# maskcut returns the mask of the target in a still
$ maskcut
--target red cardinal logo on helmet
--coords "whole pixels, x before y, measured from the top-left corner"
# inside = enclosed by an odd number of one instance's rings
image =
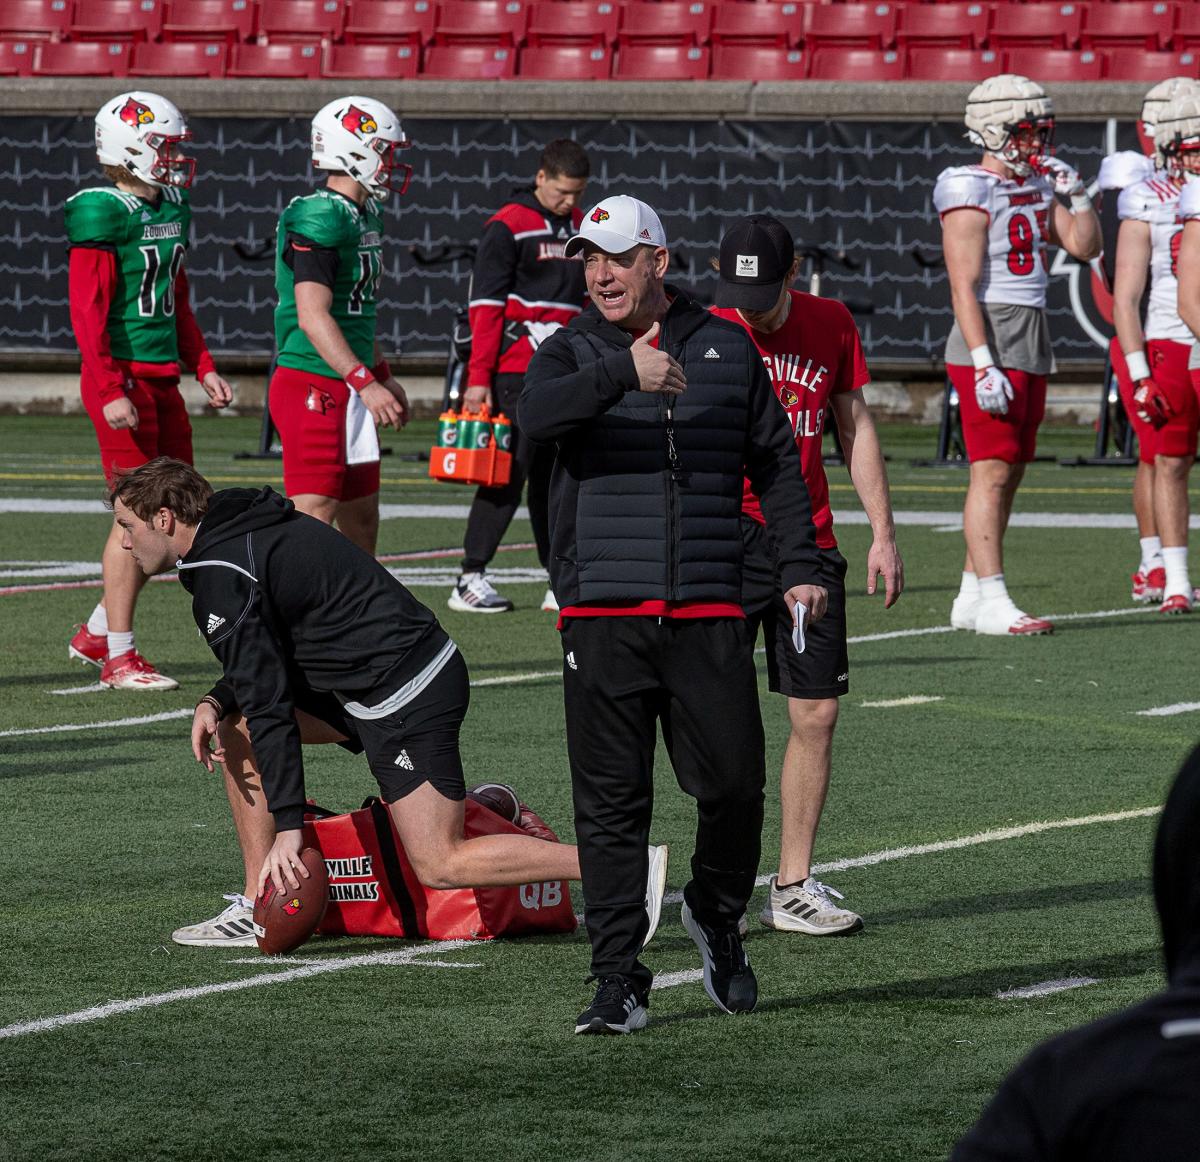
[[[118,114],[121,120],[136,128],[154,122],[155,116],[152,110],[144,104],[130,97]]]
[[[378,129],[378,124],[374,117],[352,104],[341,119],[342,126],[349,131],[359,136],[376,133]]]
[[[600,223],[610,218],[609,212],[603,208],[597,207],[590,216],[590,220],[596,223]]]
[[[302,909],[302,902],[298,897],[294,897],[282,905],[282,910],[289,915],[294,915]]]

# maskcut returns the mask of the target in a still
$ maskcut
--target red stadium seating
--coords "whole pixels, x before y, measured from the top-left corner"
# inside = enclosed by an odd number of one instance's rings
[[[801,50],[773,45],[744,44],[739,41],[715,43],[712,50],[712,80],[794,81],[806,79],[807,61]]]
[[[883,49],[893,46],[897,21],[897,7],[889,3],[847,3],[815,6],[809,9],[809,18],[806,36],[806,46],[813,49],[829,46],[863,49]]]
[[[1178,51],[1191,51],[1200,49],[1200,4],[1187,3],[1179,8],[1178,21],[1172,40],[1172,48]]]
[[[927,4],[907,4],[900,11],[896,41],[899,46],[912,45],[939,46],[964,49],[978,49],[986,42],[991,15],[990,5],[983,3],[933,3]]]
[[[130,44],[123,42],[47,42],[37,45],[32,74],[45,76],[126,76],[130,58]]]
[[[709,75],[709,49],[686,44],[622,43],[619,49],[613,78],[620,80],[672,81],[677,80],[703,80]]]
[[[34,65],[35,47],[40,42],[30,41],[2,40],[0,44],[0,71],[5,75],[14,75],[25,76],[30,74]]]
[[[259,30],[260,42],[273,43],[313,42],[332,43],[340,38],[345,21],[346,11],[344,0],[262,0],[259,17]]]
[[[348,14],[343,33],[343,41],[348,45],[362,42],[385,43],[401,42],[420,47],[432,40],[436,21],[436,3],[432,0],[354,0]]]
[[[212,42],[190,41],[138,44],[134,46],[129,76],[219,78],[225,75],[229,45],[223,38]]]
[[[714,45],[725,43],[770,45],[786,48],[794,47],[802,42],[806,17],[805,4],[786,0],[782,3],[724,3],[717,6],[711,37]]]
[[[452,42],[475,43],[495,47],[520,45],[524,40],[529,15],[525,0],[447,0],[440,5],[435,33],[435,43],[442,45]]]
[[[25,40],[36,39],[60,40],[67,35],[73,11],[73,0],[5,0],[0,6],[0,37]]]
[[[1169,77],[1176,76],[1200,77],[1200,53],[1186,51],[1181,53],[1165,52],[1148,53],[1138,49],[1108,52],[1105,79],[1133,82],[1140,82],[1150,86]]]
[[[703,45],[708,43],[713,16],[712,9],[706,0],[633,0],[626,5],[620,31],[619,42],[622,46],[651,44],[672,45]]]
[[[1037,47],[1011,49],[1004,54],[1005,71],[1020,74],[1052,87],[1053,82],[1071,82],[1098,81],[1103,77],[1105,61],[1102,53]]]
[[[612,66],[612,53],[607,44],[553,42],[526,46],[521,52],[518,73],[521,78],[551,80],[602,80],[610,78]]]
[[[988,47],[995,49],[1004,49],[1022,47],[1039,47],[1065,49],[1074,47],[1078,42],[1082,20],[1082,7],[1075,3],[1000,3],[995,8]]]
[[[1170,45],[1177,16],[1176,4],[1156,0],[1147,3],[1132,3],[1090,4],[1085,12],[1083,29],[1080,36],[1080,46],[1085,49],[1104,50],[1115,48],[1144,49],[1157,52]]]
[[[163,22],[162,36],[167,41],[212,40],[223,37],[230,44],[249,41],[257,31],[257,5],[251,0],[172,0]]]
[[[977,83],[1002,71],[1002,57],[992,50],[980,51],[914,44],[908,49],[907,79],[917,81],[938,82]]]
[[[511,78],[515,73],[517,53],[515,49],[506,45],[460,42],[440,43],[436,42],[425,50],[424,66],[419,76],[423,79],[485,80]]]
[[[812,49],[809,77],[814,80],[868,82],[902,80],[905,76],[905,60],[903,54],[895,51],[883,51],[826,46]]]
[[[526,38],[530,45],[542,45],[554,43],[580,43],[602,45],[611,44],[616,40],[621,16],[621,5],[610,0],[571,0],[571,2],[544,2],[535,4],[532,9]]]
[[[307,44],[284,43],[267,45],[256,44],[252,45],[239,44],[233,47],[231,60],[226,76],[235,77],[257,77],[283,79],[308,79],[318,77],[321,58],[321,45],[314,43]]]
[[[320,72],[321,77],[333,79],[365,79],[386,80],[415,78],[419,74],[420,47],[411,43],[361,44],[333,45],[326,49]]]
[[[163,0],[77,0],[71,27],[72,40],[89,41],[121,40],[128,41],[152,41],[158,39],[163,21]]]

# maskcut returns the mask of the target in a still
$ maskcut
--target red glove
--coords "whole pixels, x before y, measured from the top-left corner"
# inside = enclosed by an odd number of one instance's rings
[[[1166,395],[1151,377],[1137,381],[1133,395],[1136,413],[1139,419],[1160,430],[1174,415],[1175,411]]]

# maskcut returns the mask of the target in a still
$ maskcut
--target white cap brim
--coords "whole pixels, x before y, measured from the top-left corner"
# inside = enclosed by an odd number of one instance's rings
[[[604,252],[612,255],[621,254],[640,245],[656,246],[656,243],[632,239],[621,233],[599,229],[594,229],[576,235],[567,241],[564,252],[567,257],[571,257],[582,250],[585,243],[589,243]]]

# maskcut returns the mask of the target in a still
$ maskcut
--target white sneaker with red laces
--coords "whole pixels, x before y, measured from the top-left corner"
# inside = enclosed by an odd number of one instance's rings
[[[1132,586],[1131,597],[1134,602],[1143,603],[1151,603],[1157,601],[1162,601],[1166,582],[1165,568],[1157,567],[1144,572],[1140,569],[1132,575]]]
[[[1052,634],[1054,626],[1047,620],[1033,617],[1020,610],[1009,597],[982,600],[979,605],[975,621],[975,633],[992,636],[1030,636]]]
[[[97,635],[90,632],[85,624],[75,626],[76,631],[69,644],[68,656],[79,661],[101,667],[106,660],[108,651],[107,635],[103,634]]]
[[[159,672],[135,650],[105,661],[101,671],[100,682],[101,686],[112,689],[139,690],[172,690],[178,687],[177,681]]]

